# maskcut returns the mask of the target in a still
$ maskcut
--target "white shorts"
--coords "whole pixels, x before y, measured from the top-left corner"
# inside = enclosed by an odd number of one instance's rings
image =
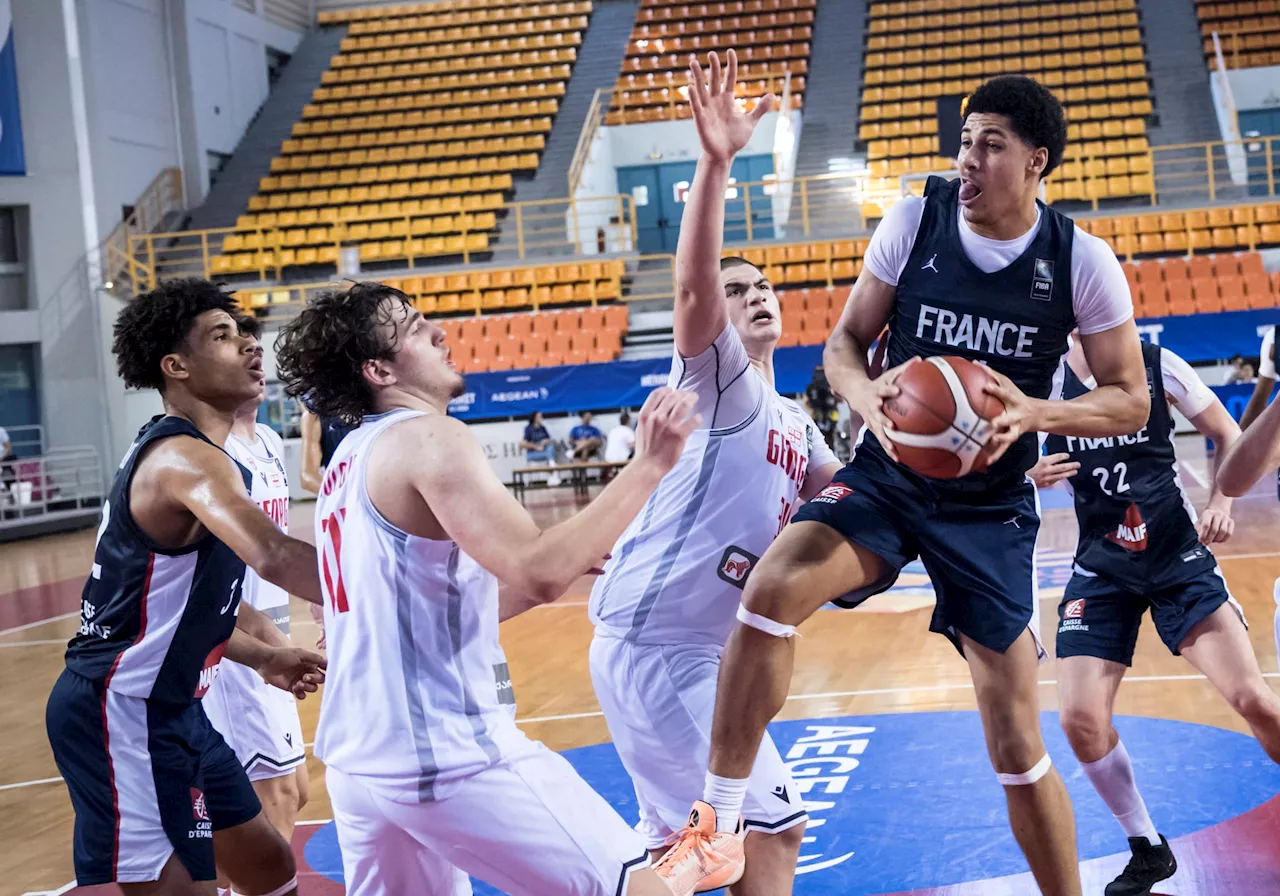
[[[252,782],[289,774],[305,761],[302,731],[295,697],[290,693],[267,684],[255,670],[224,659],[219,665],[217,676],[201,701],[211,723],[235,752]]]
[[[633,783],[640,811],[639,830],[649,848],[660,848],[667,836],[685,825],[691,804],[702,796],[709,759],[710,741],[721,649],[716,647],[691,645],[642,645],[596,633],[590,647],[590,669],[594,688],[620,758]],[[803,798],[770,736],[765,732],[751,775],[742,811],[746,828],[777,834],[807,821]]]
[[[526,740],[524,747],[481,772],[452,783],[443,797],[431,802],[406,801],[406,792],[367,776],[349,775],[329,766],[326,781],[341,849],[347,896],[466,896],[471,893],[468,874],[514,896],[616,896],[624,892],[631,873],[650,864],[643,842],[624,820],[579,777],[567,760],[539,743]]]

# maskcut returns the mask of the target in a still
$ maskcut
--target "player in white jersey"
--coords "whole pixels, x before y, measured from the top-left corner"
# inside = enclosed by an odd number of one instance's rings
[[[703,151],[683,215],[677,257],[673,361],[668,385],[696,393],[702,421],[677,463],[618,542],[589,602],[596,629],[590,652],[591,676],[617,751],[634,784],[640,811],[639,829],[655,859],[688,818],[688,794],[701,792],[706,774],[720,654],[731,629],[748,574],[799,504],[825,487],[840,466],[811,418],[792,400],[779,395],[773,383],[773,352],[781,334],[779,302],[763,272],[739,257],[721,258],[726,190],[733,160],[773,101],[767,96],[745,115],[734,106],[736,58],[731,50],[725,80],[714,62],[708,102],[692,104]],[[748,876],[738,863],[715,884],[735,883],[734,894],[789,894],[807,817],[802,798],[773,742],[766,735],[751,773],[743,809]],[[693,850],[673,850],[658,871],[678,893],[679,866],[698,859]]]
[[[556,754],[527,738],[514,724],[514,694],[498,634],[499,619],[559,597],[581,576],[593,570],[671,467],[696,424],[692,395],[664,388],[651,395],[640,415],[636,458],[582,512],[542,531],[495,476],[475,435],[445,412],[449,400],[464,390],[440,328],[417,312],[403,293],[379,284],[357,284],[345,293],[321,296],[285,328],[278,346],[280,375],[291,394],[307,394],[315,412],[364,422],[341,442],[326,470],[317,506],[329,668],[315,751],[325,763],[349,896],[429,896],[470,893],[468,874],[516,896],[670,896],[651,869],[641,838]]]
[[[202,703],[209,720],[235,752],[246,771],[268,819],[289,843],[298,813],[308,800],[309,790],[301,725],[295,699],[290,693],[266,684],[254,671],[238,663],[223,662]],[[283,533],[289,532],[289,487],[284,466],[284,451],[281,437],[267,425],[256,422],[257,410],[265,396],[265,379],[259,396],[240,408],[224,447],[228,454],[249,472],[252,478],[250,497]],[[242,601],[263,613],[275,624],[278,647],[291,645],[289,594],[248,568],[242,586]],[[259,326],[255,318],[243,316],[237,321],[242,335],[258,339]]]

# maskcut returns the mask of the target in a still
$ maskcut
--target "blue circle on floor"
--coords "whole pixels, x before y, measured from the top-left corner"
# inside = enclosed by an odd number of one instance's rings
[[[837,893],[864,896],[977,882],[1025,872],[1027,865],[1008,828],[1004,793],[989,765],[979,716],[972,711],[873,715],[776,722],[769,729],[804,794],[810,817],[795,886],[797,896]],[[1138,784],[1159,830],[1171,840],[1237,817],[1280,792],[1280,769],[1269,760],[1252,737],[1214,727],[1164,719],[1121,716],[1114,721],[1132,758]],[[1042,725],[1049,750],[1074,802],[1081,861],[1127,851],[1124,834],[1084,776],[1059,727],[1056,713],[1043,713]],[[631,823],[638,819],[633,789],[611,743],[564,751],[581,776]],[[341,882],[341,861],[333,825],[322,826],[305,845],[305,859],[317,873]],[[492,896],[501,892],[477,881],[475,893]]]

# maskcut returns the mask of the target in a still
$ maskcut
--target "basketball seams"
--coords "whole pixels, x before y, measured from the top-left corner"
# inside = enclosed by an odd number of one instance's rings
[[[888,439],[908,451],[899,453],[903,462],[925,475],[940,478],[953,478],[987,468],[982,455],[992,428],[984,413],[999,406],[981,388],[989,373],[980,374],[968,368],[979,365],[961,358],[934,356],[922,360],[937,371],[917,368],[914,376],[898,384],[909,405],[905,413],[892,413],[890,417],[900,417],[914,432],[896,428],[887,431]],[[943,403],[943,395],[949,395],[951,415],[940,413],[936,405]],[[925,433],[918,430],[930,428],[929,423],[940,424],[938,431]],[[944,455],[952,460],[946,464],[942,457],[932,458],[933,454]],[[923,400],[921,395],[929,395],[930,402]]]

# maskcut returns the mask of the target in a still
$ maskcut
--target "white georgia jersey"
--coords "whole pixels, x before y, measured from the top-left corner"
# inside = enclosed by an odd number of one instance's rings
[[[233,434],[229,436],[224,446],[227,453],[252,474],[251,498],[285,534],[289,532],[289,488],[284,465],[284,450],[281,437],[266,424],[257,423],[255,427],[255,440],[251,445]],[[254,608],[268,615],[283,633],[289,634],[289,597],[287,592],[279,586],[264,580],[251,568],[246,568],[245,578],[242,590],[242,600]]]
[[[702,425],[689,438],[681,456],[614,547],[604,574],[595,583],[589,604],[589,615],[600,633],[644,644],[724,644],[733,625],[745,578],[792,515],[808,472],[837,462],[813,421],[796,402],[782,396],[753,368],[736,330],[728,324],[713,344],[699,356],[686,359],[674,353],[669,386],[695,392]]]
[[[321,760],[347,774],[367,776],[408,802],[427,802],[440,796],[439,787],[498,762],[506,745],[524,740],[514,723],[514,697],[498,633],[498,581],[453,542],[414,537],[392,525],[375,509],[366,489],[366,460],[378,437],[391,426],[421,415],[418,411],[400,410],[363,418],[365,423],[345,437],[328,464],[317,502],[318,562],[323,591],[328,667],[314,751]]]

